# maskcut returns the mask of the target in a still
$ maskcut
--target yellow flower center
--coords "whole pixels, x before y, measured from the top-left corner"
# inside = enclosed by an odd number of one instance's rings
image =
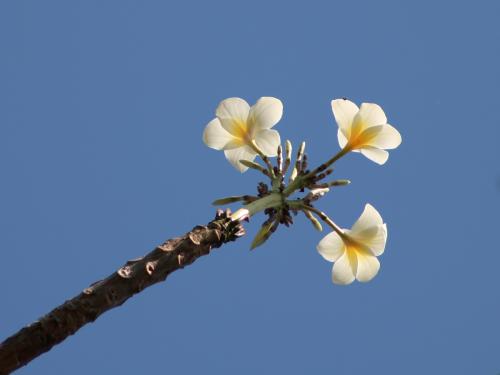
[[[381,130],[381,126],[373,126],[368,128],[367,129],[365,123],[359,122],[356,127],[353,127],[353,131],[351,133],[349,141],[350,148],[353,150],[362,148],[370,144],[373,139],[377,137],[377,136]]]
[[[371,254],[370,250],[366,245],[359,241],[346,234],[342,238],[345,245],[345,251],[347,252],[349,259],[351,263],[356,262],[356,258],[366,256]]]
[[[246,144],[250,143],[252,139],[247,122],[240,120],[234,120],[234,128],[233,133],[234,137],[240,140],[242,144]]]

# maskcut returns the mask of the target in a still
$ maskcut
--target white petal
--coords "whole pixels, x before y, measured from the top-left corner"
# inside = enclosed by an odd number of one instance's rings
[[[349,253],[346,251],[334,264],[332,270],[332,279],[333,283],[337,284],[346,285],[352,283],[354,280],[357,267],[357,261],[356,256],[349,256]]]
[[[279,133],[275,130],[263,129],[256,132],[255,137],[255,141],[265,155],[273,157],[277,155],[277,148],[281,142]]]
[[[400,133],[392,126],[386,123],[377,134],[371,141],[367,142],[367,145],[377,148],[384,149],[393,149],[397,147],[401,144],[402,140]]]
[[[225,149],[229,149],[241,146],[239,140],[235,138],[223,128],[218,118],[211,120],[205,128],[203,135],[203,140],[206,145],[211,148],[218,150]]]
[[[379,226],[379,231],[376,236],[371,239],[367,244],[370,248],[371,252],[376,256],[380,256],[384,253],[388,235],[387,229],[387,225],[383,224],[380,228]]]
[[[234,98],[228,98],[220,102],[216,110],[216,116],[219,118],[226,118],[239,119],[245,121],[247,120],[250,107],[246,101],[240,98],[232,97]]]
[[[219,119],[223,128],[230,133],[236,136],[241,135],[241,127],[246,125],[250,108],[247,102],[240,98],[229,98],[220,102],[216,110],[216,115]]]
[[[336,99],[331,101],[331,105],[334,116],[339,128],[344,130],[344,132],[348,137],[350,134],[350,128],[352,124],[353,120],[359,109],[356,104],[348,100],[344,99]],[[340,143],[340,137],[339,140]]]
[[[387,123],[387,118],[384,112],[380,106],[376,104],[372,103],[362,103],[362,104],[357,115],[359,119],[365,124],[365,127],[369,127],[379,125],[383,125]]]
[[[352,227],[351,231],[354,235],[364,230],[369,228],[378,226],[383,224],[383,220],[381,216],[377,210],[370,204],[366,204],[364,210],[358,219]]]
[[[256,155],[254,151],[247,146],[241,147],[229,150],[225,150],[224,152],[227,159],[237,170],[241,172],[245,172],[248,168],[240,163],[239,160],[248,160],[253,161]]]
[[[371,253],[376,256],[380,256],[384,251],[387,239],[387,227],[385,223],[381,225],[373,226],[360,231],[350,232],[350,236],[360,243],[366,246]]]
[[[278,123],[282,116],[283,110],[283,106],[282,102],[278,99],[273,97],[262,97],[257,101],[255,105],[250,108],[248,120],[249,126],[255,131],[262,129],[269,129]]]
[[[323,258],[328,261],[333,262],[337,261],[342,255],[345,251],[345,247],[344,243],[340,237],[336,232],[332,232],[328,234],[318,243],[317,248],[318,251]]]
[[[339,144],[342,149],[344,148],[348,141],[346,137],[341,129],[339,129],[338,132],[338,140]]]
[[[356,279],[361,282],[367,282],[374,278],[378,272],[380,268],[380,264],[377,258],[370,254],[362,252],[357,252],[357,268]]]
[[[370,147],[365,147],[361,149],[360,148],[360,152],[369,159],[380,165],[382,165],[388,160],[389,154],[387,151],[381,149]]]

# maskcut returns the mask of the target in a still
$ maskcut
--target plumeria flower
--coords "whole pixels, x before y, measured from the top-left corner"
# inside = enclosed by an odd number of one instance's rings
[[[216,118],[209,122],[204,131],[203,140],[207,146],[217,150],[223,150],[228,161],[241,173],[249,168],[241,164],[238,160],[246,160],[253,161],[258,152],[255,145],[267,156],[276,156],[280,138],[279,133],[271,128],[278,123],[282,116],[283,106],[281,100],[271,97],[261,97],[251,108],[245,100],[238,98],[229,98],[222,101],[216,109]]]
[[[392,126],[387,123],[387,119],[385,114],[381,107],[376,104],[370,103],[362,103],[360,109],[351,101],[344,99],[336,99],[331,102],[334,117],[339,127],[338,134],[338,140],[341,148],[345,148],[349,151],[361,152],[364,156],[377,163],[383,165],[387,160],[389,155],[386,149],[393,149],[399,146],[402,140],[399,132]]]
[[[334,283],[345,285],[352,283],[356,279],[361,282],[366,282],[371,280],[378,273],[380,266],[377,256],[380,256],[384,251],[387,238],[387,228],[380,215],[374,207],[369,204],[366,204],[364,211],[354,225],[351,230],[344,229],[332,232],[325,236],[319,243],[317,247],[318,252],[328,261],[334,262],[332,273],[332,279]]]

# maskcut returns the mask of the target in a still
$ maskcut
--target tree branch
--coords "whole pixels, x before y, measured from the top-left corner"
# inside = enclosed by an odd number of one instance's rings
[[[230,211],[224,212],[219,210],[215,219],[206,226],[197,226],[181,237],[168,240],[148,254],[141,258],[129,261],[121,268],[103,280],[96,282],[72,299],[67,301],[33,323],[23,328],[0,344],[0,375],[7,374],[27,364],[35,358],[44,353],[76,332],[86,324],[94,321],[103,313],[122,304],[135,294],[154,284],[165,280],[169,274],[190,264],[200,257],[209,253],[212,248],[217,248],[226,242],[233,241],[245,233],[240,222],[230,220]]]

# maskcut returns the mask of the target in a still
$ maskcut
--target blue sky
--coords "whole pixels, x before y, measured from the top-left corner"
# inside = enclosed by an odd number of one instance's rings
[[[343,227],[350,227],[368,201],[375,206],[389,225],[389,239],[379,275],[372,282],[341,287],[330,283],[331,264],[323,260],[314,248],[322,236],[300,217],[292,228],[282,228],[263,246],[249,253],[250,242],[263,217],[256,217],[247,227],[250,236],[223,247],[104,316],[22,370],[18,374],[132,373],[169,370],[177,374],[333,373],[340,374],[498,374],[500,370],[499,286],[500,128],[497,111],[500,81],[500,3],[493,1],[461,2],[331,1],[318,2],[157,1],[2,1],[0,5],[0,169],[0,246],[2,255],[0,337],[6,337],[135,257],[145,253],[164,240],[211,220],[215,210],[209,202],[224,195],[253,193],[261,177],[251,172],[241,175],[226,162],[222,154],[205,147],[200,137],[220,100],[236,95],[252,102],[262,96],[278,96],[285,105],[284,117],[275,129],[295,143],[306,140],[311,164],[320,163],[339,149],[329,100],[340,97],[380,104],[404,138],[382,168],[356,153],[339,162],[335,177],[352,179],[351,186],[336,191],[318,204]]]

